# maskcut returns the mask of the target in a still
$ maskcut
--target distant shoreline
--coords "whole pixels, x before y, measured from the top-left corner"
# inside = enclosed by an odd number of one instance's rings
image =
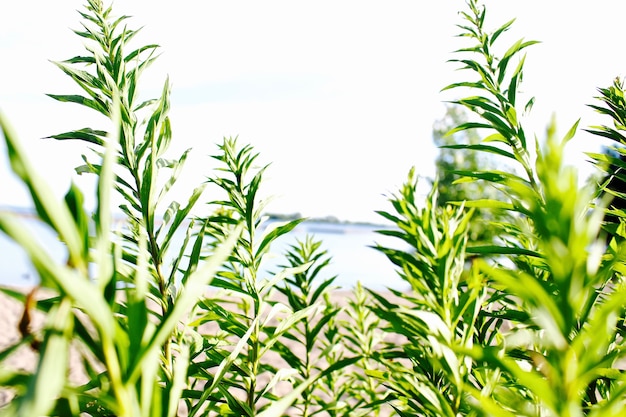
[[[389,261],[383,253],[372,249],[376,245],[409,250],[406,243],[380,231],[391,230],[393,226],[341,221],[332,218],[310,219],[303,220],[292,230],[272,243],[270,252],[263,262],[263,273],[271,274],[284,267],[286,253],[309,238],[321,242],[320,250],[324,250],[331,261],[323,272],[329,276],[337,276],[336,285],[345,288],[351,288],[358,281],[367,287],[379,289],[388,287],[395,288],[402,288],[406,285],[396,272],[393,263]],[[0,232],[0,246],[3,250],[0,256],[3,266],[3,273],[0,277],[0,284],[4,284],[24,286],[35,285],[39,282],[39,276],[26,253],[15,242]],[[21,209],[17,213],[11,209],[18,223],[23,223],[47,250],[55,261],[62,262],[66,257],[66,249],[59,240],[52,228],[39,219],[34,210]],[[293,215],[284,215],[268,214],[259,228],[259,233],[267,233],[276,227],[293,219],[302,219]],[[127,224],[127,217],[120,215],[113,217],[113,229],[122,228]],[[176,248],[182,241],[185,233],[178,233],[174,235],[171,247]]]
[[[344,225],[370,226],[375,227],[389,228],[391,226],[380,223],[361,221],[357,221],[343,220],[331,215],[323,217],[304,217],[299,213],[287,214],[267,213],[266,216],[268,216],[270,220],[277,221],[289,221],[304,218],[304,222],[311,222],[331,224]]]
[[[332,215],[321,217],[306,217],[297,212],[295,213],[266,213],[265,216],[271,221],[290,221],[304,219],[303,222],[311,222],[338,225],[346,225],[367,226],[376,227],[387,228],[391,227],[387,224],[365,221],[355,221],[340,219]],[[15,214],[21,217],[36,218],[38,217],[37,213],[34,207],[6,206],[0,206],[0,212],[7,212]],[[112,214],[115,220],[120,220],[126,217],[122,212]]]

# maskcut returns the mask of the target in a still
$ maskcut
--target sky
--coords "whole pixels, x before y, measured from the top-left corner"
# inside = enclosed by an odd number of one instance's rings
[[[253,144],[261,164],[269,163],[262,192],[274,198],[266,210],[276,213],[296,213],[316,217],[332,216],[351,221],[380,221],[374,210],[389,209],[387,197],[400,187],[412,165],[423,178],[421,192],[428,191],[427,177],[433,177],[437,151],[432,142],[432,124],[445,113],[444,101],[456,99],[456,93],[439,91],[448,84],[473,77],[457,70],[452,51],[466,45],[458,36],[459,11],[465,8],[465,1],[340,1],[320,0],[313,2],[279,0],[230,2],[201,0],[178,2],[155,0],[116,1],[113,14],[130,14],[129,27],[143,27],[134,44],[159,43],[161,56],[146,73],[140,87],[146,95],[157,96],[167,76],[172,84],[171,117],[174,135],[170,158],[192,146],[193,151],[174,197],[184,201],[189,190],[213,174],[212,156],[223,137],[238,137],[239,144]],[[518,19],[502,41],[507,47],[521,37],[542,42],[528,49],[522,93],[537,98],[526,128],[540,139],[553,112],[563,135],[579,117],[582,127],[609,122],[585,106],[594,102],[597,86],[608,86],[616,76],[626,76],[626,55],[620,51],[626,4],[623,0],[603,0],[592,2],[556,0],[488,1],[486,27],[492,30],[514,17]],[[73,167],[82,164],[81,154],[89,153],[84,144],[41,140],[46,136],[88,126],[105,127],[107,122],[77,105],[55,102],[44,93],[69,94],[80,90],[49,61],[66,59],[82,53],[82,40],[69,30],[80,27],[77,10],[82,8],[84,1],[64,0],[53,2],[38,0],[31,2],[0,2],[0,111],[4,112],[28,149],[30,158],[61,197],[72,180],[88,189],[91,181],[73,174]],[[9,171],[4,143],[0,145],[0,205],[29,207],[28,195]],[[589,169],[582,152],[599,150],[600,140],[580,130],[570,147],[569,159],[586,173]]]

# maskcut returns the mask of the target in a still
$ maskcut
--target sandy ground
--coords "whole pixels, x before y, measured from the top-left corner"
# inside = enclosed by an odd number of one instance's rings
[[[22,317],[24,309],[22,304],[7,295],[0,293],[0,352],[8,346],[12,345],[21,339],[21,335],[19,329],[19,323]],[[31,371],[35,369],[38,357],[35,351],[28,346],[24,346],[9,356],[5,361],[0,364],[0,372],[4,369],[9,369],[26,370]],[[85,383],[86,379],[80,368],[75,352],[71,352],[70,357],[70,380],[75,383]],[[349,299],[351,292],[347,291],[336,291],[332,293],[331,299],[340,305],[345,305]],[[45,317],[41,314],[36,313],[31,316],[31,323],[34,329],[40,328],[44,322]],[[13,395],[10,391],[0,389],[0,407],[10,401]],[[282,359],[277,356],[269,360],[275,365],[280,366]],[[28,289],[19,289],[27,293]],[[300,346],[295,346],[294,349],[300,348]]]

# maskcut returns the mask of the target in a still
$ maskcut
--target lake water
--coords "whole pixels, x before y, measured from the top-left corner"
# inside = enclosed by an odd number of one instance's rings
[[[276,266],[286,263],[280,255],[292,244],[296,244],[296,239],[304,241],[307,235],[312,235],[318,240],[322,240],[322,246],[332,258],[330,265],[325,270],[323,278],[338,275],[335,284],[344,288],[352,288],[358,280],[366,287],[379,290],[386,288],[402,289],[407,286],[399,277],[390,261],[382,254],[369,246],[377,243],[391,247],[403,248],[402,242],[375,232],[380,226],[353,224],[341,224],[321,222],[304,222],[297,226],[293,231],[277,240],[271,248],[271,256],[262,268],[268,271],[276,271]],[[36,274],[23,250],[12,242],[0,232],[0,284],[19,285],[34,285],[38,280]],[[28,217],[23,217],[22,220],[32,232],[33,237],[38,240],[41,245],[47,249],[55,261],[62,262],[65,255],[64,249],[48,228]]]

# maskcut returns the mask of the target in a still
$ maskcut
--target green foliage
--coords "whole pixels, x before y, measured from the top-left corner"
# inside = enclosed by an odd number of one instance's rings
[[[479,183],[469,184],[461,188],[453,182],[459,177],[453,173],[462,167],[466,170],[473,171],[484,165],[487,161],[479,160],[477,153],[460,152],[454,151],[458,144],[474,146],[481,140],[476,131],[458,132],[452,136],[447,133],[460,124],[468,122],[466,113],[462,107],[458,106],[448,105],[444,116],[433,124],[433,142],[439,149],[439,153],[435,162],[436,170],[436,180],[438,188],[438,204],[442,206],[452,201],[463,201],[469,199],[474,195],[484,194],[486,190]]]
[[[322,242],[307,236],[305,240],[291,246],[286,255],[290,267],[311,263],[307,270],[297,274],[291,279],[287,279],[284,286],[278,290],[287,298],[289,304],[294,311],[300,311],[315,305],[319,313],[313,317],[305,317],[300,325],[287,332],[285,340],[277,343],[277,351],[292,368],[298,371],[296,379],[306,379],[317,375],[315,383],[305,390],[301,398],[294,404],[297,410],[291,415],[311,416],[325,412],[332,416],[357,415],[364,413],[371,416],[371,409],[365,408],[368,403],[358,395],[375,395],[369,386],[362,386],[357,382],[370,382],[358,380],[358,375],[364,375],[362,369],[366,356],[360,348],[364,341],[352,339],[341,333],[344,329],[352,334],[363,326],[368,325],[366,317],[355,317],[351,315],[358,300],[351,301],[347,310],[338,306],[332,299],[332,291],[337,289],[331,285],[336,277],[322,279],[320,275],[331,260],[326,251],[321,249]],[[345,314],[349,315],[352,320],[348,323],[344,323],[341,318]],[[366,330],[365,337],[372,337],[372,332]],[[303,352],[300,356],[295,352]],[[363,290],[356,294],[363,294]]]
[[[438,205],[457,204],[470,200],[498,200],[500,196],[497,190],[490,187],[488,183],[480,181],[467,181],[458,183],[459,176],[457,171],[475,172],[481,169],[494,169],[493,153],[494,149],[480,143],[481,139],[476,130],[457,131],[453,134],[448,134],[451,130],[464,123],[468,123],[468,115],[463,107],[456,105],[449,105],[443,118],[435,122],[433,126],[433,141],[439,148],[439,153],[435,161],[436,173],[436,184],[438,192]],[[473,242],[484,244],[492,244],[497,232],[489,227],[499,217],[504,217],[504,212],[475,208],[475,216],[485,220],[480,222],[475,221],[470,223],[469,239]]]
[[[467,231],[461,227],[449,228],[464,223],[437,206],[432,193],[426,207],[420,210],[414,200],[415,186],[412,176],[392,203],[395,213],[380,212],[398,228],[386,233],[409,243],[414,251],[407,253],[379,246],[414,290],[410,294],[397,292],[402,301],[394,304],[378,295],[376,313],[390,323],[391,330],[409,339],[387,363],[387,371],[380,375],[394,392],[396,408],[400,415],[580,416],[618,415],[624,407],[623,379],[619,364],[623,357],[622,323],[624,319],[623,242],[613,239],[606,248],[600,230],[604,210],[593,207],[594,187],[580,187],[575,170],[563,163],[564,147],[576,132],[577,122],[560,141],[552,124],[548,129],[543,145],[530,142],[518,115],[527,110],[532,102],[519,109],[517,98],[525,57],[520,54],[534,42],[516,41],[501,55],[495,55],[496,41],[512,25],[512,20],[491,33],[484,31],[485,9],[469,0],[461,35],[474,43],[458,51],[464,58],[453,59],[476,77],[473,81],[454,83],[446,89],[471,89],[478,94],[454,101],[475,113],[482,121],[461,123],[452,133],[475,129],[487,134],[479,143],[456,144],[455,149],[499,156],[514,168],[509,172],[482,167],[476,170],[456,170],[462,181],[483,181],[499,191],[501,199],[466,200],[466,207],[509,211],[509,218],[491,223],[498,230],[495,244],[469,247],[452,242],[465,242]],[[475,255],[469,270],[456,274],[451,267],[464,263],[464,252]],[[620,125],[616,109],[610,105],[617,129],[601,128],[601,132],[615,136]],[[460,236],[444,246],[444,236],[457,236],[449,230],[457,230]],[[409,359],[412,372],[401,362]],[[621,213],[616,213],[618,223],[623,224]]]
[[[387,342],[387,333],[382,329],[383,323],[371,308],[374,301],[371,295],[358,281],[345,309],[346,317],[340,324],[341,333],[339,339],[344,341],[347,351],[360,360],[350,369],[345,382],[347,400],[345,402],[348,406],[347,410],[341,415],[350,416],[371,416],[388,415],[390,409],[387,400],[387,389],[379,379],[370,377],[373,373],[380,372],[383,368],[380,363],[380,354]]]
[[[51,297],[35,304],[50,317],[39,341],[27,333],[24,341],[8,348],[3,356],[30,342],[42,352],[38,368],[33,374],[9,372],[2,380],[3,385],[12,387],[18,395],[9,408],[8,415],[95,415],[144,416],[178,415],[181,397],[190,393],[186,388],[191,372],[190,359],[205,347],[194,330],[184,324],[223,262],[240,255],[240,243],[251,241],[251,218],[259,214],[251,208],[258,183],[247,190],[243,207],[253,213],[223,224],[219,234],[208,240],[207,225],[215,217],[191,220],[190,212],[206,185],[198,186],[185,204],[166,200],[168,191],[174,186],[189,151],[173,159],[165,159],[172,135],[169,119],[169,83],[165,83],[161,98],[137,102],[137,83],[142,72],[154,59],[155,44],[144,46],[127,53],[126,47],[137,32],[120,26],[128,17],[111,18],[111,10],[98,1],[89,1],[82,13],[84,30],[75,32],[85,39],[88,54],[55,64],[78,84],[84,95],[49,95],[58,101],[76,103],[97,111],[109,119],[110,127],[105,130],[86,128],[51,136],[58,140],[79,139],[90,145],[96,158],[83,156],[85,163],[76,172],[97,174],[97,207],[93,216],[84,210],[82,193],[73,185],[62,203],[57,201],[31,166],[5,121],[2,125],[13,169],[29,188],[39,217],[53,229],[67,248],[67,265],[57,265],[16,220],[3,213],[1,230],[26,249],[39,273],[42,286],[53,293]],[[68,357],[58,353],[67,352],[71,342],[79,351],[89,382],[78,387],[67,380]],[[125,216],[123,224],[112,232],[111,190],[117,190],[123,201],[120,208]],[[278,415],[296,398],[294,393],[270,407],[267,415]],[[275,232],[263,241],[255,254],[258,258],[270,241],[280,234]],[[226,166],[239,176],[247,167],[245,163]],[[178,233],[187,236],[180,246],[172,248],[173,238]],[[241,208],[234,202],[222,204],[227,208]],[[6,290],[8,294],[21,300],[21,294]],[[228,358],[222,358],[221,368],[230,365]],[[211,239],[209,255],[202,251]],[[214,181],[226,183],[225,177]]]
[[[277,272],[265,269],[274,244],[304,220],[268,223],[260,191],[266,166],[257,166],[258,153],[228,137],[217,148],[217,170],[182,203],[168,199],[190,151],[173,158],[166,156],[171,140],[168,81],[158,99],[138,100],[138,78],[155,58],[156,44],[127,50],[136,32],[122,26],[128,17],[115,18],[100,1],[88,0],[79,34],[85,42],[87,53],[55,64],[81,88],[81,94],[49,95],[58,101],[82,105],[106,116],[105,128],[86,127],[50,137],[60,140],[83,140],[92,150],[77,171],[97,177],[95,211],[85,210],[83,192],[72,184],[63,200],[55,197],[33,165],[2,114],[0,124],[12,169],[28,189],[39,220],[65,245],[64,262],[57,262],[17,217],[0,212],[0,230],[25,250],[40,278],[40,287],[27,294],[7,288],[0,289],[25,305],[19,328],[23,337],[0,352],[0,365],[20,349],[34,349],[39,360],[33,372],[0,367],[0,387],[12,389],[16,397],[1,410],[4,416],[101,416],[315,416],[527,416],[600,417],[621,415],[626,404],[626,382],[623,371],[626,302],[624,209],[597,196],[625,197],[614,177],[622,181],[625,109],[622,81],[600,91],[598,111],[611,117],[614,125],[589,128],[593,133],[616,141],[615,154],[591,154],[591,158],[608,176],[600,186],[580,186],[575,169],[564,164],[564,148],[577,131],[578,122],[560,140],[552,123],[541,144],[525,131],[520,115],[531,109],[533,98],[520,107],[518,94],[527,48],[536,42],[520,40],[501,48],[502,37],[513,20],[488,33],[485,29],[486,8],[468,0],[460,37],[470,42],[453,60],[474,77],[444,88],[471,94],[454,102],[474,113],[477,121],[462,121],[449,133],[466,135],[467,140],[442,139],[443,146],[462,158],[452,162],[442,155],[440,166],[456,180],[442,176],[424,202],[417,199],[415,171],[390,201],[391,210],[377,212],[394,227],[379,231],[410,249],[375,245],[392,263],[409,288],[378,293],[356,285],[342,307],[334,299],[333,277],[323,277],[331,258],[312,236],[289,247]],[[88,381],[79,385],[68,378],[70,348],[78,356]],[[41,331],[31,327],[32,310],[44,312],[46,319]],[[217,195],[203,209],[195,207],[206,187]],[[113,198],[119,198],[123,221],[115,226],[113,219]],[[502,160],[506,170],[485,163],[485,156]],[[489,232],[488,238],[474,239],[480,228]],[[492,195],[468,190],[496,190]]]
[[[257,194],[265,167],[256,170],[253,165],[257,156],[249,145],[239,149],[235,139],[225,139],[220,148],[220,154],[213,156],[223,165],[217,169],[225,174],[208,180],[224,191],[227,199],[211,203],[219,206],[215,214],[206,219],[206,233],[215,240],[206,248],[211,252],[227,238],[232,224],[244,223],[244,230],[229,260],[212,284],[221,291],[201,302],[192,326],[213,322],[219,326],[219,333],[205,337],[205,346],[210,346],[209,350],[202,352],[206,357],[199,356],[200,361],[194,363],[190,375],[196,382],[188,395],[200,399],[190,410],[190,417],[202,412],[216,412],[221,415],[255,416],[279,399],[274,393],[275,386],[285,379],[290,378],[293,372],[289,368],[277,369],[265,360],[266,355],[272,351],[282,336],[304,318],[314,314],[315,305],[295,310],[284,304],[273,300],[274,288],[291,274],[302,273],[310,264],[305,264],[292,268],[288,268],[273,276],[265,277],[261,265],[273,241],[293,229],[302,220],[297,220],[262,231],[263,220],[262,215],[263,203],[258,201]],[[304,391],[311,381],[307,376],[301,384]],[[212,367],[216,370],[213,375],[206,375]],[[204,385],[198,383],[207,378],[208,382]]]
[[[595,105],[589,105],[601,114],[609,116],[612,120],[612,126],[594,126],[586,130],[600,137],[611,139],[612,143],[603,154],[589,153],[589,155],[604,175],[600,188],[601,196],[611,200],[609,206],[606,211],[604,228],[609,232],[610,236],[621,238],[623,231],[618,231],[620,219],[625,217],[626,201],[626,175],[624,171],[626,165],[624,161],[626,141],[624,134],[626,118],[626,102],[624,98],[624,81],[616,78],[611,87],[598,89],[601,95],[597,99],[605,106]]]
[[[376,374],[393,390],[394,408],[426,416],[455,416],[469,407],[465,394],[466,385],[472,385],[473,361],[464,353],[456,353],[453,347],[460,346],[471,348],[477,332],[476,323],[484,295],[480,275],[473,270],[469,275],[464,267],[471,212],[465,213],[462,207],[438,207],[436,185],[428,198],[424,208],[419,208],[415,196],[417,184],[412,170],[407,181],[398,194],[390,199],[394,212],[378,212],[397,226],[397,230],[383,230],[379,233],[402,239],[411,248],[410,252],[381,246],[377,246],[397,268],[399,274],[411,287],[412,292],[392,291],[399,301],[392,301],[377,293],[375,312],[390,325],[389,331],[402,335],[408,341],[400,346],[391,346],[385,354],[388,371]]]
[[[41,246],[19,219],[4,213],[0,216],[0,230],[24,248],[40,276],[47,298],[35,303],[37,308],[47,313],[48,319],[40,335],[29,335],[4,351],[2,357],[29,343],[39,351],[39,362],[34,373],[8,371],[2,375],[2,385],[12,387],[18,395],[5,412],[9,415],[27,416],[40,415],[78,415],[83,412],[92,415],[146,416],[175,415],[181,390],[179,382],[186,372],[188,348],[182,340],[175,346],[176,352],[166,364],[162,359],[167,348],[172,352],[172,340],[176,325],[196,302],[198,292],[207,285],[236,242],[239,232],[235,228],[217,251],[189,276],[185,290],[177,294],[171,302],[176,306],[161,317],[154,309],[147,288],[146,238],[138,243],[140,249],[135,265],[122,259],[122,247],[110,230],[111,212],[108,189],[112,189],[114,178],[112,170],[116,137],[107,138],[107,144],[98,179],[98,208],[92,219],[82,206],[83,195],[72,185],[64,202],[59,202],[29,163],[25,153],[5,120],[0,118],[0,123],[14,170],[29,187],[31,197],[41,220],[57,233],[59,240],[66,245],[67,263],[60,264]],[[87,384],[76,386],[67,381],[69,345],[82,352],[82,363],[90,380]],[[120,286],[116,294],[111,294],[110,284],[131,279],[134,285]],[[160,318],[156,323],[148,319],[152,314]],[[18,292],[4,291],[10,295],[21,298]],[[114,109],[120,105],[116,97],[113,102]]]

